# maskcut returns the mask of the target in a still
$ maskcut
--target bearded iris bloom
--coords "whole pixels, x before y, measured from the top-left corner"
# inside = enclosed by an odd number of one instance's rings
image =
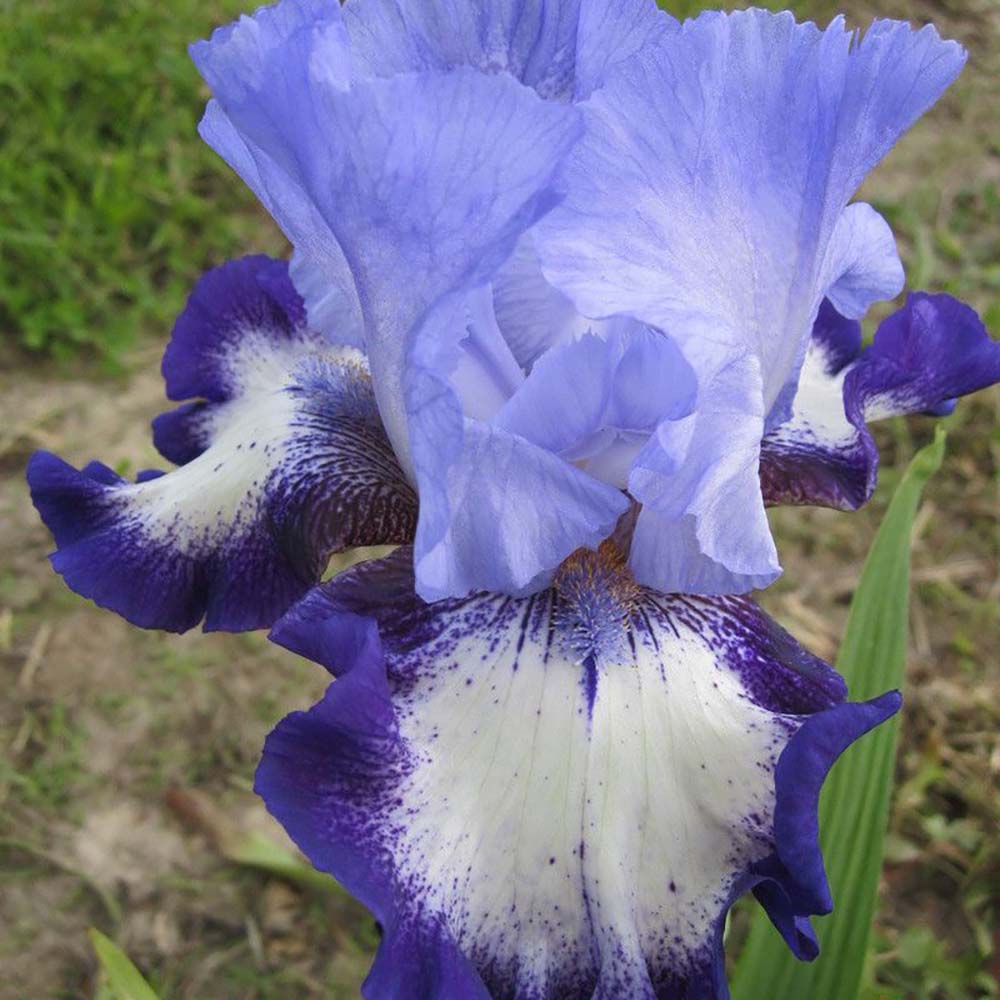
[[[332,873],[373,911],[386,932],[364,992],[374,998],[723,998],[722,923],[733,900],[752,889],[796,956],[816,956],[808,918],[831,908],[817,836],[816,802],[825,773],[845,746],[898,709],[897,693],[854,705],[839,678],[743,596],[780,572],[764,509],[779,502],[857,508],[874,489],[878,455],[865,423],[897,412],[944,412],[959,397],[1000,379],[1000,352],[972,310],[946,295],[912,294],[862,349],[860,318],[902,288],[902,270],[889,227],[869,205],[848,202],[866,173],[959,72],[965,53],[930,30],[881,21],[862,37],[758,11],[706,15],[682,25],[643,0],[472,4],[464,0],[284,0],[194,46],[193,57],[214,92],[200,130],[257,194],[293,243],[291,265],[251,256],[205,275],[176,324],[163,366],[168,396],[183,405],[154,421],[154,443],[177,468],[127,483],[96,462],[79,471],[42,452],[28,466],[34,501],[57,541],[53,563],[72,588],[147,628],[272,628],[273,640],[320,663],[337,678],[318,706],[285,719],[267,740],[257,790],[314,864]],[[317,586],[331,553],[378,543],[400,548]]]

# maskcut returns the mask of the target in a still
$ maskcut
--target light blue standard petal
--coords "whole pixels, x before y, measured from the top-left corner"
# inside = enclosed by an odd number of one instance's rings
[[[588,316],[628,315],[668,333],[683,349],[705,387],[734,360],[751,357],[759,364],[759,400],[740,404],[747,417],[769,428],[786,419],[816,313],[827,292],[855,314],[873,297],[898,288],[898,264],[884,224],[868,207],[846,207],[865,175],[959,72],[966,56],[958,44],[942,41],[932,27],[915,31],[906,23],[876,22],[862,38],[846,31],[840,18],[822,32],[811,24],[797,25],[792,15],[755,11],[705,14],[620,65],[584,106],[588,131],[569,159],[564,179],[565,200],[540,223],[535,238],[545,275]],[[709,538],[708,506],[735,512],[754,489],[753,449],[742,431],[736,449],[747,461],[728,460],[722,433],[703,431],[719,445],[717,456],[702,454],[705,465],[719,461],[742,479],[716,482],[717,501],[705,494],[695,535],[699,549],[726,568],[734,547],[728,540]],[[731,566],[734,578],[768,576],[775,570],[764,536],[748,539],[743,554],[761,561]],[[689,513],[671,503],[659,509],[664,530]],[[766,532],[759,495],[752,505],[754,531]],[[648,455],[645,464],[658,475],[673,459]],[[714,403],[703,395],[697,406],[708,411]],[[729,518],[714,517],[714,523],[723,529]]]
[[[305,304],[310,328],[321,333],[331,342],[364,349],[364,325],[352,282],[332,283],[329,270],[303,250],[294,250],[289,265],[289,275],[296,290]]]
[[[418,4],[398,0],[350,0],[344,6],[344,19],[351,36],[352,52],[360,74],[386,76],[400,73],[429,70],[446,71],[463,65],[489,73],[508,73],[547,99],[568,100],[573,94],[580,0],[483,0],[475,3],[464,0],[422,0]]]
[[[638,587],[612,545],[568,559],[550,589],[523,599],[488,593],[427,605],[405,586],[408,553],[346,573],[311,593],[275,626],[272,639],[331,668],[339,678],[316,707],[287,717],[268,738],[256,779],[256,791],[315,865],[336,877],[370,908],[385,932],[363,994],[371,1000],[464,1000],[489,997],[540,1000],[723,1000],[726,996],[721,929],[735,898],[752,889],[799,958],[816,957],[808,917],[832,907],[817,838],[817,801],[824,776],[845,746],[899,709],[894,692],[866,705],[846,703],[843,680],[745,599],[669,597]]]
[[[587,104],[587,135],[568,162],[565,201],[541,226],[538,244],[545,273],[590,316],[629,313],[685,341],[696,338],[754,353],[761,359],[766,410],[785,382],[827,288],[852,269],[844,248],[854,243],[863,257],[871,253],[866,240],[850,240],[848,230],[870,229],[882,246],[880,227],[843,224],[835,242],[837,225],[856,186],[904,130],[934,101],[962,67],[965,52],[955,43],[942,42],[932,27],[916,32],[906,23],[877,22],[855,46],[839,18],[823,33],[810,24],[797,25],[791,14],[774,15],[758,10],[732,14],[706,13],[625,64]]]
[[[690,391],[675,379],[665,387],[655,379],[680,366],[660,356],[643,378],[636,349],[619,366],[610,410],[590,415],[597,436],[610,436],[607,449],[582,440],[562,457],[545,451],[530,434],[510,431],[495,419],[524,383],[525,372],[546,347],[591,326],[541,275],[526,231],[554,205],[560,165],[582,131],[580,114],[564,103],[593,91],[620,65],[677,25],[650,1],[621,10],[604,0],[462,3],[434,0],[419,5],[352,1],[336,13],[288,0],[192,50],[215,95],[202,124],[203,135],[245,177],[294,243],[293,278],[306,299],[310,322],[337,343],[364,344],[384,425],[400,462],[422,497],[416,549],[419,592],[430,600],[488,587],[519,592],[542,584],[567,554],[605,538],[629,504],[617,487],[626,484],[629,463],[660,414],[686,412]],[[588,472],[571,464],[586,452]],[[598,31],[610,47],[585,34]]]
[[[575,99],[580,100],[586,99],[607,80],[615,69],[649,47],[653,47],[680,27],[680,23],[657,5],[656,0],[581,0],[576,62]]]
[[[842,316],[852,319],[861,319],[875,302],[892,300],[903,290],[905,278],[895,239],[886,220],[867,203],[855,203],[848,206],[839,219],[834,230],[826,264],[826,273],[821,284],[827,286],[825,296]]]
[[[592,477],[555,454],[496,424],[465,416],[460,393],[484,387],[498,371],[494,363],[463,371],[470,357],[466,344],[476,343],[475,356],[491,355],[481,345],[496,345],[497,332],[493,320],[489,287],[464,297],[449,297],[433,310],[414,337],[405,380],[415,478],[420,496],[420,517],[415,544],[417,591],[429,601],[489,588],[518,594],[544,585],[557,565],[577,547],[595,546],[612,532],[619,517],[628,509],[628,500],[619,489]]]
[[[235,631],[267,626],[321,577],[331,553],[350,547],[411,541],[415,529],[417,500],[398,465],[380,423],[364,358],[355,350],[334,346],[304,325],[304,310],[282,262],[254,256],[222,265],[202,278],[178,320],[163,361],[169,396],[201,396],[154,421],[155,444],[169,458],[183,464],[167,474],[146,473],[130,484],[96,462],[79,471],[47,451],[34,454],[27,471],[32,498],[57,544],[52,563],[72,589],[143,627],[185,632],[204,618],[205,628]]]
[[[869,499],[877,483],[878,448],[865,424],[890,416],[919,411],[939,415],[950,412],[958,398],[1000,381],[1000,344],[992,340],[973,309],[945,294],[913,293],[903,307],[882,321],[871,346],[862,351],[860,324],[841,316],[828,301],[821,309],[789,420],[764,437],[761,456],[761,484],[768,504],[808,504],[855,510]]]
[[[571,108],[547,103],[507,76],[486,77],[464,68],[443,76],[424,74],[355,83],[349,94],[329,93],[323,101],[324,131],[339,157],[321,187],[310,189],[350,263],[365,320],[365,342],[380,410],[395,451],[422,493],[417,548],[423,595],[433,598],[491,586],[521,590],[578,546],[598,543],[628,504],[617,491],[510,436],[491,431],[463,413],[462,400],[495,409],[522,377],[502,338],[480,321],[434,322],[433,302],[454,289],[479,288],[485,295],[489,276],[509,254],[520,234],[552,204],[550,181],[579,132],[579,117]],[[543,497],[548,504],[546,518],[531,519],[528,503]]]
[[[527,372],[542,354],[552,346],[575,339],[590,330],[594,322],[581,315],[570,300],[546,281],[541,269],[530,231],[519,242],[511,255],[492,279],[493,305],[496,323],[516,360]]]
[[[432,70],[444,71],[463,65],[489,73],[507,72],[548,100],[584,99],[601,84],[611,69],[677,26],[677,21],[658,8],[653,0],[501,0],[423,0],[419,3],[407,3],[402,0],[348,0],[343,9],[358,72],[388,77],[402,72]]]
[[[291,0],[262,9],[214,32],[210,40],[196,43],[190,47],[191,57],[213,91],[225,98],[225,111],[219,101],[210,101],[198,129],[203,139],[230,164],[289,235],[297,233],[293,277],[307,303],[312,326],[338,342],[363,347],[359,311],[351,271],[329,227],[310,198],[300,169],[310,169],[321,176],[329,159],[314,100],[303,99],[318,78],[317,89],[342,90],[349,86],[350,61],[347,35],[338,4],[320,0]],[[343,317],[331,317],[328,310],[333,300],[343,309]],[[350,319],[350,329],[344,329],[342,320]]]
[[[493,425],[520,436],[573,462],[601,480],[626,489],[631,461],[661,421],[678,419],[691,413],[698,389],[690,366],[668,336],[624,318],[593,324],[601,332],[584,334],[580,339],[550,349],[541,357],[526,380],[506,402]]]
[[[750,355],[735,360],[699,387],[698,404],[693,413],[683,419],[662,422],[636,458],[629,479],[629,492],[642,504],[630,554],[630,565],[640,583],[668,592],[712,594],[741,593],[769,585],[781,572],[766,516],[758,476],[760,444],[764,429],[758,361]]]
[[[194,53],[201,67],[225,60],[227,74],[206,73],[216,95],[202,132],[258,192],[294,245],[320,267],[343,258],[353,279],[365,325],[365,345],[385,426],[405,469],[412,473],[402,380],[409,334],[425,311],[443,294],[486,282],[511,251],[520,234],[553,204],[552,177],[579,134],[581,120],[573,108],[546,102],[507,75],[487,76],[462,66],[449,73],[410,73],[385,79],[354,79],[345,91],[346,33],[308,22],[252,50],[250,59],[227,38]],[[331,265],[331,283],[342,285],[342,269]]]
[[[320,122],[307,95],[314,76],[327,76],[324,85],[343,90],[352,78],[470,67],[489,73],[508,72],[547,99],[565,100],[593,89],[604,73],[676,21],[658,10],[652,0],[633,2],[627,12],[608,0],[533,0],[529,3],[495,0],[475,4],[462,0],[428,0],[419,4],[401,4],[393,0],[353,0],[342,8],[331,2],[286,2],[239,21],[192,47],[192,55],[229,114],[212,102],[202,125],[203,136],[244,178],[273,214],[296,215],[299,235],[292,263],[292,277],[307,304],[311,325],[338,342],[362,347],[350,274],[322,217],[315,217],[310,199],[276,149],[297,133],[296,148],[311,145],[298,166],[325,162]],[[234,128],[238,106],[246,113]]]

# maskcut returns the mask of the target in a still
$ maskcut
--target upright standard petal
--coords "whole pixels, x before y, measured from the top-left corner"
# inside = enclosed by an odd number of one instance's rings
[[[448,72],[407,73],[382,79],[363,78],[361,66],[352,67],[349,36],[338,11],[321,19],[301,0],[287,0],[253,18],[255,46],[235,45],[236,29],[193,48],[193,56],[215,92],[203,128],[204,138],[244,176],[309,263],[311,275],[329,266],[330,283],[340,288],[347,272],[359,302],[376,394],[388,434],[405,468],[412,471],[403,382],[408,336],[428,308],[443,295],[485,283],[510,252],[521,233],[553,204],[552,177],[582,127],[574,109],[545,101],[507,75],[489,76],[463,66]]]
[[[860,705],[843,703],[844,683],[746,600],[669,597],[638,587],[612,545],[568,559],[551,590],[524,599],[489,593],[427,606],[414,596],[406,554],[352,571],[312,593],[275,626],[274,640],[319,660],[341,677],[311,711],[290,715],[269,737],[257,776],[256,790],[316,866],[333,874],[373,910],[385,933],[363,993],[372,1000],[620,998],[720,1000],[727,995],[721,954],[724,915],[737,896],[753,887],[797,956],[810,959],[817,952],[806,918],[831,906],[818,845],[815,808],[823,777],[841,749],[898,709],[898,694]]]
[[[182,465],[174,471],[128,483],[98,462],[78,471],[50,453],[38,452],[27,467],[32,498],[59,546],[51,559],[70,587],[140,626],[185,631],[205,619],[205,629],[239,630],[267,626],[319,579],[331,553],[348,547],[410,541],[415,530],[416,502],[382,429],[363,355],[330,344],[305,326],[303,305],[289,282],[286,264],[251,256],[222,266],[203,277],[177,322],[163,364],[168,393],[172,398],[202,397],[156,419],[153,433],[160,452]]]
[[[680,344],[706,387],[736,359],[755,358],[760,366],[759,399],[745,402],[746,420],[761,412],[768,429],[786,419],[811,329],[823,297],[828,294],[854,316],[875,297],[898,292],[899,262],[884,224],[868,206],[846,206],[863,177],[956,76],[965,59],[958,44],[941,41],[933,27],[915,31],[905,23],[878,22],[861,38],[845,30],[839,18],[823,33],[811,24],[797,25],[791,14],[774,15],[758,10],[731,14],[705,13],[619,66],[585,105],[587,132],[567,162],[564,202],[540,223],[536,239],[545,275],[588,316],[626,314],[669,333]],[[757,491],[755,460],[735,468],[743,480],[719,484],[734,497]],[[734,549],[734,539],[720,538],[711,545],[717,552]],[[771,572],[766,558],[750,569],[753,576]],[[750,547],[765,557],[768,546],[758,538]],[[701,544],[708,540],[703,518],[696,532]],[[702,460],[725,464],[725,454],[718,452]],[[733,565],[733,587],[741,574]]]
[[[403,0],[352,0],[344,6],[344,16],[351,38],[353,56],[361,72],[381,76],[424,70],[446,71],[462,65],[490,73],[507,72],[548,99],[568,100],[573,92],[580,0],[486,0],[477,4],[462,0],[423,0],[419,3],[408,3]]]
[[[518,435],[577,464],[602,480],[625,489],[632,461],[653,431],[665,420],[677,420],[691,413],[697,393],[697,383],[691,367],[669,337],[629,319],[619,319],[592,324],[592,330],[567,343],[553,347],[540,358],[530,374],[506,402],[495,418],[494,425]]]
[[[585,99],[606,82],[617,68],[647,49],[656,45],[680,27],[680,22],[662,10],[654,0],[582,0],[577,45],[575,95],[576,99]]]
[[[420,517],[415,544],[417,591],[429,601],[486,588],[520,594],[546,585],[558,563],[580,546],[595,546],[610,534],[630,503],[619,489],[590,475],[521,434],[502,426],[502,407],[491,422],[467,417],[453,379],[469,342],[496,345],[497,337],[487,287],[468,297],[448,299],[431,313],[413,344],[405,377],[413,460],[420,497]]]
[[[308,296],[310,316],[324,326],[351,307],[337,268],[319,259],[344,260],[354,286],[377,400],[393,447],[421,496],[421,523],[416,542],[419,591],[431,599],[487,588],[516,592],[546,583],[556,565],[577,547],[598,544],[628,505],[617,489],[628,480],[628,464],[652,429],[642,414],[624,413],[621,391],[597,410],[573,416],[590,427],[589,439],[577,442],[588,463],[587,474],[573,466],[574,448],[558,457],[538,442],[541,426],[525,427],[540,378],[522,391],[525,374],[545,349],[593,327],[541,276],[527,231],[552,205],[559,166],[580,133],[579,113],[558,103],[592,93],[622,65],[677,27],[648,0],[634,0],[625,12],[602,0],[533,0],[525,5],[493,0],[479,6],[443,0],[411,5],[356,1],[312,24],[308,6],[287,17],[257,17],[254,47],[234,44],[235,31],[194,50],[217,96],[206,115],[203,134],[252,184],[295,243],[294,274]],[[658,362],[642,380],[642,395],[652,408],[673,413],[688,391],[679,357],[674,382],[662,386]],[[531,524],[511,501],[527,495],[537,499]],[[296,103],[288,122],[309,121],[309,137],[286,125],[282,107]],[[507,428],[501,414],[509,404],[520,408],[518,429]],[[486,467],[497,472],[492,483],[481,474]],[[484,300],[495,277],[492,305]]]
[[[760,444],[765,424],[759,393],[760,381],[759,362],[750,354],[734,360],[699,386],[699,399],[693,413],[681,419],[663,421],[635,459],[629,478],[629,492],[642,504],[630,557],[631,567],[641,583],[668,592],[711,594],[739,593],[769,585],[781,572],[766,517],[758,479]]]
[[[877,481],[878,449],[865,424],[893,415],[916,412],[948,413],[958,398],[1000,381],[1000,343],[992,341],[974,310],[945,294],[913,293],[902,308],[882,322],[871,346],[862,351],[860,324],[841,315],[828,300],[820,310],[790,419],[764,438],[761,453],[760,477],[765,500],[770,504],[811,504],[854,510],[870,498]]]
[[[421,70],[443,71],[466,65],[488,73],[508,72],[547,100],[565,101],[587,98],[616,66],[676,27],[677,21],[659,9],[653,0],[510,0],[423,0],[419,3],[407,3],[402,0],[349,0],[344,7],[344,19],[350,34],[354,59],[361,72],[382,76]]]

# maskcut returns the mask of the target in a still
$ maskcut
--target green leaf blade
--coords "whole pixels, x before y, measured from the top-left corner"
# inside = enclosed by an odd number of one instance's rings
[[[732,984],[732,1000],[853,1000],[860,991],[868,952],[889,814],[899,717],[886,722],[845,753],[827,780],[820,806],[821,840],[835,904],[835,914],[818,922],[821,955],[814,964],[799,963],[793,958],[762,911],[757,911]],[[933,442],[916,454],[895,493],[869,553],[854,597],[837,663],[854,700],[866,700],[903,685],[907,647],[911,532],[923,489],[943,461],[946,433],[939,428]]]
[[[89,935],[113,1000],[160,1000],[145,979],[125,953],[107,937],[95,928],[90,928]]]

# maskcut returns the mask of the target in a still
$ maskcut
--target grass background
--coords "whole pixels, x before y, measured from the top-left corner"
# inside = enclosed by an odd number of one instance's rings
[[[233,181],[227,167],[197,139],[195,129],[206,95],[185,50],[188,43],[241,12],[237,0],[122,0],[40,0],[28,4],[5,0],[0,6],[0,233],[0,327],[28,351],[69,359],[84,349],[113,363],[146,332],[167,328],[198,273],[240,247],[259,241],[262,225],[250,194]]]
[[[243,833],[280,838],[249,789],[263,735],[286,711],[312,703],[326,678],[255,635],[165,636],[136,630],[69,593],[44,563],[50,542],[27,501],[22,479],[25,457],[36,447],[54,448],[78,464],[96,456],[122,468],[154,465],[147,420],[163,406],[157,361],[170,326],[193,280],[207,266],[252,250],[282,251],[283,240],[240,184],[198,139],[195,130],[205,96],[184,46],[239,11],[239,0],[118,0],[0,1],[0,684],[0,1000],[99,997],[100,988],[85,928],[96,924],[128,950],[166,1000],[308,1000],[355,996],[376,939],[370,918],[342,894],[248,852]],[[891,831],[869,979],[869,999],[960,1000],[998,996],[1000,710],[998,542],[999,394],[994,390],[962,404],[953,418],[945,469],[931,484],[915,533],[909,679]],[[890,218],[899,236],[911,286],[949,290],[971,301],[1000,331],[1000,152],[995,93],[1000,86],[1000,4],[995,0],[847,0],[847,16],[858,25],[877,15],[929,20],[970,47],[970,65],[956,88],[895,150],[862,192]],[[883,480],[873,504],[857,515],[796,509],[772,512],[787,575],[762,597],[770,611],[818,654],[833,659],[860,564],[901,468],[930,433],[931,421],[917,418],[882,426]],[[796,13],[824,21],[834,10],[826,0],[800,0]],[[676,14],[692,14],[702,3],[666,4]],[[743,920],[738,914],[732,940],[738,946]]]

